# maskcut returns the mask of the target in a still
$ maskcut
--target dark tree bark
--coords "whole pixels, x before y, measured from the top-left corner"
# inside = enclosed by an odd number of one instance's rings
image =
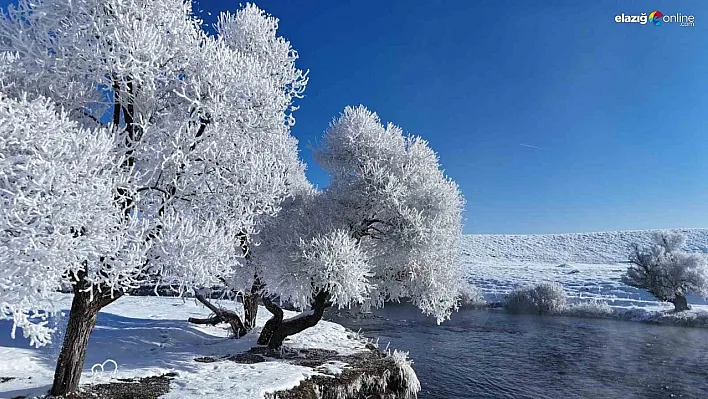
[[[322,319],[324,310],[331,305],[328,292],[320,292],[314,299],[311,310],[289,319],[284,319],[282,309],[267,298],[263,298],[264,306],[274,315],[265,325],[258,340],[258,344],[263,345],[267,345],[271,349],[277,349],[281,347],[285,339],[289,336],[294,335],[316,325]]]
[[[109,291],[101,294],[94,294],[94,299],[91,298],[89,293],[80,291],[75,285],[71,309],[62,347],[56,366],[53,383],[50,393],[53,396],[62,396],[78,391],[79,384],[90,336],[95,326],[97,316],[100,310],[123,295],[115,292],[112,297]]]
[[[263,345],[269,345],[275,331],[283,322],[284,314],[281,308],[273,303],[270,299],[263,297],[262,300],[266,309],[274,316],[265,323],[258,340],[258,344]]]
[[[257,276],[256,277],[249,293],[245,293],[242,298],[243,299],[244,317],[244,325],[247,331],[251,331],[255,328],[260,296],[260,292],[262,285]]]
[[[674,305],[675,307],[675,311],[678,312],[688,310],[690,309],[687,300],[685,296],[680,294],[677,294],[673,300],[671,301]]]
[[[188,322],[195,324],[202,325],[215,325],[224,322],[224,321],[221,317],[215,316],[211,316],[213,317],[203,318],[196,318],[192,317],[188,318]]]
[[[235,338],[239,338],[245,335],[247,331],[239,316],[233,312],[225,309],[219,308],[213,304],[201,294],[199,293],[195,294],[196,299],[203,304],[213,312],[215,316],[207,319],[189,318],[188,321],[195,324],[207,324],[214,325],[223,322],[229,323],[232,329]]]
[[[247,331],[251,331],[255,328],[258,309],[259,303],[259,296],[256,294],[252,294],[248,293],[243,295],[244,321],[244,325]]]

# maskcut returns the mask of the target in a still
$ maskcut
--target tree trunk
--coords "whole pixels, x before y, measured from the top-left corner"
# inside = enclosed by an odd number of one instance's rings
[[[672,301],[675,307],[675,312],[679,312],[691,309],[690,308],[684,295],[677,294],[673,300]]]
[[[322,319],[324,310],[332,304],[329,301],[329,294],[326,292],[320,292],[315,298],[311,311],[304,312],[290,319],[283,319],[283,310],[267,298],[263,298],[264,305],[274,315],[265,325],[258,340],[258,344],[263,345],[267,345],[271,349],[279,349],[287,337],[296,334],[316,325]]]
[[[54,396],[62,396],[78,391],[79,384],[90,336],[95,326],[98,313],[104,307],[116,300],[122,295],[117,293],[112,297],[107,293],[95,295],[92,301],[89,293],[82,292],[75,288],[67,327],[61,351],[56,364],[54,379],[50,394]]]
[[[244,326],[249,333],[255,328],[260,296],[260,290],[262,289],[262,285],[257,275],[256,274],[250,293],[244,293],[243,297],[244,319]]]
[[[283,320],[284,316],[282,309],[276,305],[268,298],[264,297],[262,300],[267,310],[273,314],[273,317],[266,322],[262,330],[257,343],[260,345],[269,345],[275,331],[278,327],[282,325]]]
[[[258,310],[259,302],[259,295],[249,294],[247,293],[243,295],[244,321],[244,326],[246,330],[250,332],[255,328],[256,324],[256,319]]]

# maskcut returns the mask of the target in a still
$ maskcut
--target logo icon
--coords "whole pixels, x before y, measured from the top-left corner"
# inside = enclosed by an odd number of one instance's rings
[[[654,23],[656,26],[660,26],[662,23],[662,19],[663,15],[660,11],[654,10],[656,11],[651,12],[649,16],[649,22]]]

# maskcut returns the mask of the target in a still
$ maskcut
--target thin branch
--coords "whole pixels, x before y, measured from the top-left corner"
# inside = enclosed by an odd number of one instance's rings
[[[114,96],[113,122],[113,125],[117,127],[120,123],[120,117],[121,105],[119,99],[119,93],[120,87],[117,81],[114,80],[113,84]]]
[[[142,192],[150,190],[158,191],[165,195],[166,196],[170,196],[170,193],[165,190],[158,187],[141,187],[136,190],[138,192]]]
[[[108,126],[93,115],[89,113],[85,110],[81,108],[79,108],[77,109],[73,110],[82,114],[82,115],[91,119],[98,124],[104,127]]]

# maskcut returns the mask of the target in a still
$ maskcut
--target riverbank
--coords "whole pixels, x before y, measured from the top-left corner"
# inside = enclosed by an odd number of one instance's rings
[[[361,393],[395,394],[399,397],[414,397],[419,389],[419,383],[405,355],[399,352],[383,353],[365,339],[337,324],[324,321],[286,341],[286,348],[276,353],[268,352],[256,345],[257,333],[250,334],[238,340],[230,339],[225,326],[197,326],[187,322],[188,317],[204,317],[209,311],[192,300],[161,297],[124,297],[104,309],[99,315],[97,325],[90,341],[82,379],[83,397],[187,398],[191,397],[282,398],[312,398],[311,392],[331,391],[331,398],[357,397]],[[61,335],[56,336],[54,344],[38,349],[31,348],[28,341],[19,336],[14,340],[10,338],[11,322],[0,320],[0,398],[43,396],[48,390],[52,380],[54,365],[60,349]],[[70,295],[57,294],[56,303],[63,309],[69,309]],[[262,326],[270,315],[265,309],[260,309],[257,325]],[[221,305],[235,310],[233,302],[224,301]],[[65,317],[50,321],[60,325]],[[295,314],[287,312],[286,317]]]
[[[560,312],[553,314],[547,314],[538,317],[552,317],[556,316],[565,317],[595,319],[612,319],[621,321],[645,323],[649,324],[681,327],[708,328],[708,313],[705,306],[700,306],[696,309],[680,312],[657,307],[643,308],[633,307],[629,308],[619,307],[613,307],[606,303],[594,300],[573,303]],[[467,306],[463,309],[472,310],[505,311],[503,302],[492,302],[482,305]]]

